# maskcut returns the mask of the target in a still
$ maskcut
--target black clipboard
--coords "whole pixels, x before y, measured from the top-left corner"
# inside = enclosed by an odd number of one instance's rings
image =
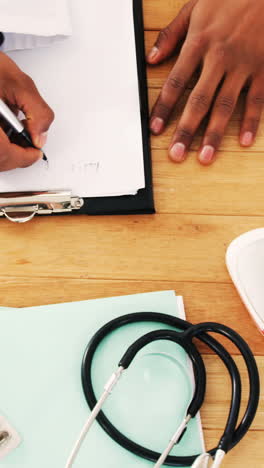
[[[45,215],[52,214],[71,214],[104,215],[145,214],[151,214],[155,213],[153,193],[152,172],[150,139],[148,94],[145,51],[143,7],[143,0],[133,0],[133,10],[137,60],[141,121],[143,148],[145,179],[145,188],[139,190],[137,194],[133,195],[106,197],[91,197],[80,199],[77,197],[71,198],[70,193],[42,192],[9,194],[0,194],[0,216],[6,216],[9,220],[20,223],[31,220],[37,214]]]

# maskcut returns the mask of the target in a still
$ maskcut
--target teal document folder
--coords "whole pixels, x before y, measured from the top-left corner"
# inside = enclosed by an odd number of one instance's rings
[[[173,315],[181,315],[174,291],[129,296],[21,309],[0,308],[0,362],[1,374],[0,397],[0,411],[21,435],[21,445],[0,461],[1,468],[64,468],[72,448],[90,412],[83,394],[81,382],[81,363],[86,346],[94,333],[104,324],[115,317],[129,313],[143,311],[161,312]],[[192,397],[193,381],[188,361],[184,352],[172,342],[156,342],[143,349],[123,376],[104,408],[105,413],[117,427],[133,440],[157,451],[163,451],[176,429]],[[131,454],[112,441],[95,421],[73,467],[80,468],[146,468],[154,465]],[[118,365],[119,359],[127,348],[136,338],[149,331],[162,328],[161,324],[143,323],[128,326],[118,330],[104,340],[96,353],[92,372],[97,398],[101,394],[105,383]],[[201,453],[204,449],[199,418],[191,422],[181,442],[173,449],[173,454],[186,455]]]

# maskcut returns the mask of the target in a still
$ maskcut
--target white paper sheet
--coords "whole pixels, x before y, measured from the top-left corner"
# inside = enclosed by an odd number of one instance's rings
[[[5,34],[5,40],[1,48],[3,51],[18,50],[46,46],[57,40],[60,40],[68,36],[72,33],[71,22],[69,12],[68,0],[45,0],[45,2],[41,2],[34,0],[11,0],[0,0],[0,11],[1,15],[0,26],[1,31]]]
[[[48,48],[13,52],[9,54],[23,70],[33,78],[43,96],[56,113],[56,119],[49,133],[49,139],[45,149],[49,161],[49,165],[42,161],[29,168],[0,173],[0,192],[42,190],[71,189],[73,195],[84,196],[99,196],[134,193],[145,185],[139,98],[132,4],[132,0],[71,0],[73,32],[72,38]]]

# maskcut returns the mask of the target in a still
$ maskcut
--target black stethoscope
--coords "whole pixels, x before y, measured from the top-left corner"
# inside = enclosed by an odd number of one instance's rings
[[[138,456],[155,463],[154,468],[158,468],[164,465],[178,467],[192,466],[194,468],[202,468],[207,467],[210,459],[214,459],[212,468],[219,468],[226,453],[236,446],[246,434],[252,424],[258,407],[260,391],[260,383],[258,370],[255,359],[249,347],[242,337],[233,330],[221,324],[208,322],[195,325],[181,319],[166,314],[150,312],[140,312],[121,316],[111,321],[98,330],[89,343],[85,352],[82,365],[82,382],[85,398],[92,412],[67,462],[66,468],[71,468],[74,462],[87,433],[95,419],[109,436],[118,444],[127,450]],[[186,415],[171,440],[167,448],[160,454],[136,443],[120,432],[110,421],[101,409],[103,405],[124,371],[128,368],[139,351],[147,345],[156,340],[168,340],[180,345],[186,352],[191,360],[194,372],[195,388],[192,400],[187,410]],[[232,390],[230,409],[225,429],[220,439],[218,446],[207,453],[190,456],[171,456],[170,453],[172,449],[181,439],[187,429],[188,423],[199,412],[204,400],[206,389],[206,373],[203,360],[197,348],[192,341],[195,337],[210,347],[225,364],[231,378]],[[138,322],[152,322],[161,323],[176,329],[174,330],[157,330],[146,334],[134,342],[127,350],[120,361],[118,367],[105,386],[101,398],[97,401],[92,384],[91,371],[93,359],[98,346],[107,335],[121,327]],[[241,379],[236,363],[226,349],[214,338],[207,333],[208,332],[220,334],[229,339],[237,348],[243,357],[247,368],[249,383],[249,394],[247,407],[239,425],[238,420],[241,402]]]

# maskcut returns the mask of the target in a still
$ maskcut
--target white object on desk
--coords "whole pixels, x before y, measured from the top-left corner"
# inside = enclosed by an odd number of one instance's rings
[[[44,147],[49,161],[49,166],[40,161],[30,168],[13,170],[0,175],[0,192],[62,190],[70,190],[73,196],[92,197],[112,195],[134,194],[141,188],[145,188],[142,136],[133,14],[133,2],[129,0],[71,0],[73,33],[72,37],[65,41],[54,44],[48,48],[12,52],[10,55],[20,67],[33,78],[41,93],[55,112],[56,119],[49,133],[48,144]]]
[[[264,227],[245,233],[233,241],[230,245],[227,251],[226,258],[227,266],[232,279],[243,301],[262,334],[264,334]]]

